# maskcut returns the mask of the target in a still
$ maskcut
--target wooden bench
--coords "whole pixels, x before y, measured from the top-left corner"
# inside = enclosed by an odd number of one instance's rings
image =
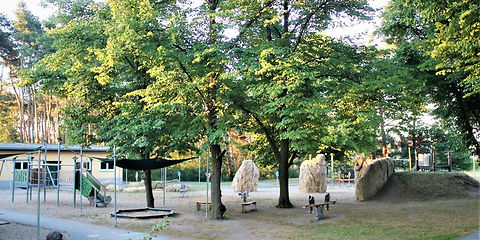
[[[324,209],[326,208],[328,209],[330,204],[332,205],[336,203],[336,201],[331,201],[329,202],[320,203],[310,204],[304,205],[304,209],[305,208],[315,207],[316,209],[316,219],[319,220],[323,219],[325,218]]]
[[[248,212],[246,210],[246,206],[253,205],[253,207],[252,211],[256,211],[257,209],[256,205],[256,201],[252,201],[248,202],[242,202],[242,212],[244,213]]]
[[[208,205],[206,204],[208,203],[204,202],[197,201],[196,204],[196,208],[198,212],[200,210],[202,205]],[[208,206],[211,211],[211,204],[209,201]]]
[[[338,178],[334,179],[334,181],[343,182],[355,182],[355,179],[345,179],[339,178],[337,179]]]

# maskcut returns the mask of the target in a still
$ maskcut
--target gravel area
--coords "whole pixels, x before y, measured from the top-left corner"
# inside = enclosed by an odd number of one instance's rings
[[[37,235],[37,228],[33,226],[31,226],[15,223],[9,223],[1,225],[0,226],[0,240],[19,240],[36,239]],[[53,230],[42,228],[40,230],[40,239],[46,239],[46,237],[49,233],[53,231]]]

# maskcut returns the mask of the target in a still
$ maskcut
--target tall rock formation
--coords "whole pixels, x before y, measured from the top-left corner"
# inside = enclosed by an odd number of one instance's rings
[[[325,156],[322,154],[318,154],[315,159],[303,161],[300,167],[299,186],[299,191],[305,193],[321,193],[326,192],[327,186],[327,177]]]
[[[234,178],[232,182],[232,190],[235,192],[243,192],[250,191],[248,192],[256,191],[259,179],[260,174],[258,169],[253,160],[247,160],[243,161],[240,167],[235,174]]]

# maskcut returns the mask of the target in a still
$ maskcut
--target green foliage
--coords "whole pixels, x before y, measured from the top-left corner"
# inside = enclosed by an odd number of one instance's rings
[[[260,177],[260,179],[276,179],[276,174],[277,168],[272,165],[268,165],[264,166],[260,165],[257,165],[259,171]]]
[[[160,223],[156,224],[153,226],[152,227],[151,232],[163,231],[164,230],[170,225],[170,221],[168,217],[169,216],[166,216],[160,220]]]
[[[397,53],[403,58],[406,65],[416,68],[421,75],[421,80],[425,81],[426,92],[433,103],[437,104],[437,108],[434,113],[450,124],[460,133],[465,143],[474,149],[476,154],[480,156],[480,145],[474,134],[479,131],[479,109],[475,107],[480,100],[480,95],[478,90],[479,66],[479,57],[474,54],[479,51],[478,43],[480,34],[478,20],[479,11],[478,6],[474,1],[463,1],[457,0],[448,2],[407,0],[398,0],[390,3],[383,15],[384,21],[381,30],[387,36],[387,40],[397,46]]]
[[[17,117],[13,110],[17,107],[14,96],[4,91],[0,91],[0,142],[17,142],[19,139],[18,133],[15,127],[16,125]]]
[[[18,53],[15,49],[15,45],[14,44],[12,35],[13,31],[13,27],[11,21],[8,20],[6,16],[0,13],[0,58],[3,62],[7,64],[12,62],[16,60]]]

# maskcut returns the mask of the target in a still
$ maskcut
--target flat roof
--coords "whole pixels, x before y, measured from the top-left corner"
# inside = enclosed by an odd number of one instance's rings
[[[58,144],[47,144],[21,143],[0,143],[0,151],[28,151],[45,150],[45,146],[47,151],[58,151]],[[110,151],[109,147],[94,145],[92,145],[84,148],[83,149],[84,152],[108,152]],[[68,145],[60,144],[60,151],[72,151],[79,152],[81,149],[81,145]]]

